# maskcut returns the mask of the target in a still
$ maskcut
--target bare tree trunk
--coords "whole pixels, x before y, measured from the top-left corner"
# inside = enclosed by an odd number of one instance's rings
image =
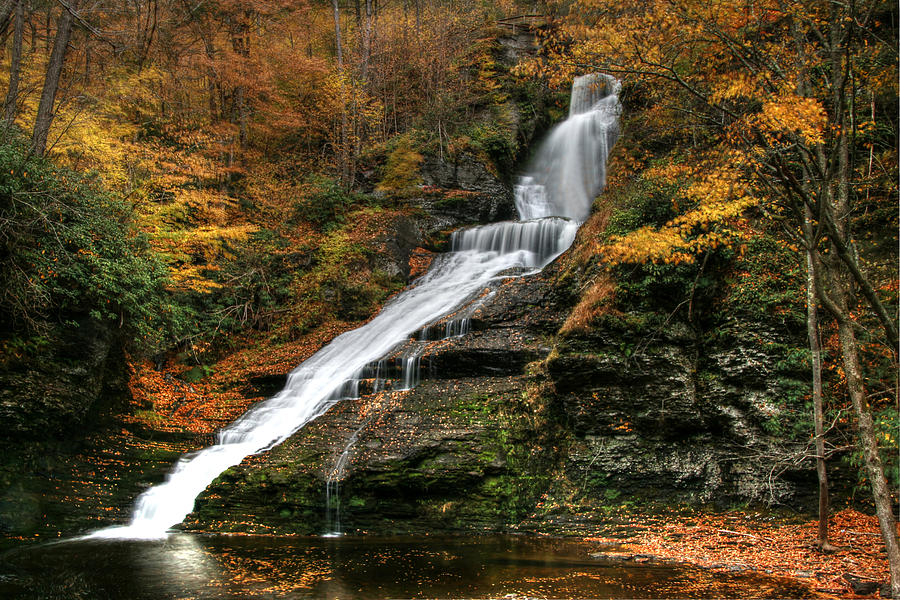
[[[819,491],[818,516],[819,520],[816,545],[821,551],[830,552],[837,549],[829,543],[829,493],[825,455],[822,379],[822,358],[819,334],[816,287],[817,275],[817,267],[815,255],[815,242],[811,224],[812,218],[810,207],[804,207],[805,211],[803,228],[807,246],[806,252],[807,270],[807,329],[811,358],[816,460],[816,467]]]
[[[836,247],[849,237],[849,158],[846,122],[842,117],[839,122],[837,156],[838,165],[833,189],[829,190],[821,207],[820,222],[830,220],[834,226],[829,230],[830,250],[827,266],[829,286],[828,291],[818,288],[821,298],[837,321],[843,364],[848,391],[857,419],[858,438],[888,559],[891,580],[892,598],[900,600],[900,548],[890,492],[884,472],[872,416],[866,394],[862,368],[859,361],[859,349],[852,321],[850,300],[852,296],[853,278],[847,265],[840,257]]]
[[[336,56],[339,69],[343,69],[343,57],[340,18],[339,5],[338,0],[332,0],[333,15],[335,32],[336,50]]]
[[[239,162],[243,163],[243,155],[247,145],[248,139],[247,114],[245,96],[245,89],[243,85],[239,85],[234,88],[233,96],[234,108],[232,115],[232,120],[238,124],[238,136]]]
[[[33,132],[32,147],[32,154],[43,155],[46,149],[46,144],[49,131],[54,115],[54,107],[55,101],[72,31],[73,16],[69,10],[63,9],[57,22],[57,32],[53,48],[49,60]],[[77,9],[77,2],[73,2],[70,7],[73,11]]]
[[[147,16],[142,28],[140,39],[140,50],[138,60],[138,71],[141,71],[147,59],[153,43],[153,39],[158,25],[158,4],[156,0],[152,0],[148,5],[147,10]]]
[[[16,0],[16,4],[13,45],[10,70],[10,76],[8,90],[4,105],[4,118],[7,123],[11,123],[15,120],[21,67],[22,43],[24,23],[24,0]]]
[[[415,0],[415,26],[416,40],[420,39],[421,25],[421,0]]]
[[[373,20],[373,0],[365,0],[365,17],[363,29],[362,44],[361,78],[365,83],[368,77],[368,73],[371,51]]]
[[[845,296],[838,299],[839,307],[844,313],[843,318],[838,318],[838,325],[844,369],[851,401],[857,416],[857,427],[865,464],[866,474],[870,484],[874,500],[877,517],[886,549],[891,579],[891,595],[896,600],[900,597],[900,542],[898,538],[889,487],[885,477],[877,442],[873,419],[867,402],[861,367],[859,363],[858,346],[847,306]]]
[[[339,153],[340,159],[341,183],[346,188],[349,184],[349,146],[348,119],[346,107],[345,105],[341,107],[341,137]],[[341,99],[344,100],[343,95],[344,83],[343,79],[344,73],[342,42],[339,5],[338,0],[332,0],[333,15],[335,32],[336,51],[337,67],[342,78],[341,83]]]
[[[822,361],[818,327],[818,321],[814,290],[808,290],[808,295],[813,302],[808,307],[808,334],[810,338],[810,345],[812,361],[814,417],[816,460],[816,467],[818,482],[818,521],[818,532],[816,544],[818,548],[824,551],[833,551],[834,547],[829,542],[829,514],[830,504],[824,440],[824,423],[822,389]],[[810,253],[808,260],[812,269],[812,257]]]
[[[210,64],[207,68],[207,81],[208,101],[210,120],[211,123],[216,123],[219,114],[217,99],[219,95],[218,86],[218,76],[212,63],[215,57],[215,49],[211,42],[207,44],[205,40],[205,51]]]
[[[847,255],[853,252],[850,228],[850,195],[852,172],[850,153],[850,137],[853,132],[853,115],[847,113],[848,97],[847,86],[852,84],[853,61],[847,59],[847,42],[856,24],[855,3],[850,3],[847,7],[851,12],[850,16],[842,13],[843,5],[831,4],[830,51],[832,97],[837,139],[836,155],[837,166],[833,182],[833,190],[825,196],[832,201],[824,203],[820,221],[826,225],[832,255],[830,269],[831,296],[827,305],[837,319],[842,358],[848,390],[857,418],[858,436],[872,493],[878,520],[886,550],[891,580],[892,599],[900,600],[900,548],[891,496],[879,451],[873,419],[866,395],[862,368],[859,361],[859,348],[850,311],[855,279],[866,296],[867,285],[861,285],[854,260],[847,260]],[[898,351],[896,327],[891,318],[879,310],[877,300],[873,306],[883,325],[894,352]]]
[[[239,128],[239,138],[240,162],[243,163],[244,155],[248,140],[248,120],[246,94],[246,87],[241,83],[233,89],[234,106],[233,123],[235,120]],[[249,26],[246,21],[237,25],[235,30],[232,34],[232,50],[243,59],[243,70],[248,68],[247,62],[250,56]],[[248,20],[251,16],[247,14]]]

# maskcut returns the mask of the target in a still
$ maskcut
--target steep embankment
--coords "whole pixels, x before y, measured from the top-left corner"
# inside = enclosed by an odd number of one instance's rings
[[[579,328],[568,323],[598,271],[578,268],[579,252],[592,243],[588,227],[573,250],[539,275],[505,281],[483,294],[468,333],[450,340],[431,342],[422,358],[424,381],[412,391],[383,392],[340,404],[274,450],[227,471],[200,498],[188,528],[310,533],[334,530],[337,516],[344,531],[383,532],[520,529],[571,533],[604,520],[609,511],[623,505],[719,504],[776,501],[803,505],[809,490],[807,474],[792,472],[771,475],[786,447],[767,427],[792,386],[802,385],[804,373],[786,359],[802,338],[783,334],[776,328],[730,315],[709,320],[704,330],[660,310],[608,311]],[[326,488],[332,482],[330,512],[326,506]]]

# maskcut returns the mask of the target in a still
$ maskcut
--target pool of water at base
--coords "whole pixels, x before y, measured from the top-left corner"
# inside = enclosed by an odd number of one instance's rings
[[[332,538],[175,534],[163,541],[84,541],[28,545],[13,549],[0,556],[0,598],[130,599],[309,598],[345,599],[402,598],[501,598],[508,595],[535,598],[793,598],[809,596],[809,591],[793,581],[743,573],[719,573],[683,565],[623,562],[596,555],[597,545],[576,540],[519,536],[435,537],[344,537]]]

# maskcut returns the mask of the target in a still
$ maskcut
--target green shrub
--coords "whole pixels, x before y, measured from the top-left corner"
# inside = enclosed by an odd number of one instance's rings
[[[290,242],[271,230],[261,229],[251,234],[247,240],[226,245],[228,259],[222,261],[220,270],[214,272],[214,278],[221,286],[217,293],[206,298],[209,304],[203,313],[214,321],[203,328],[223,334],[247,328],[266,329],[272,325],[276,314],[292,298],[295,279],[309,261],[308,253],[291,249]]]
[[[153,255],[145,236],[134,227],[132,206],[112,196],[92,177],[55,166],[49,159],[30,155],[27,144],[15,130],[7,129],[0,132],[0,295],[0,330],[7,339],[29,339],[57,326],[73,327],[86,316],[112,323],[125,332],[136,348],[148,349],[158,345],[181,324],[180,311],[165,290],[168,279],[165,265]]]
[[[424,157],[415,149],[410,134],[399,137],[388,155],[386,163],[383,168],[382,178],[376,188],[380,191],[397,196],[405,196],[416,191],[418,186],[422,181],[419,173],[419,169]]]
[[[307,183],[310,192],[296,204],[293,219],[311,222],[324,232],[343,225],[348,209],[353,205],[361,201],[360,197],[344,190],[337,180],[322,176],[317,175],[310,177]]]

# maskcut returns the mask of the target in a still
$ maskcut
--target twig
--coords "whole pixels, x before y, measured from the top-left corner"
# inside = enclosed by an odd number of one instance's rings
[[[845,579],[847,574],[856,578],[863,579],[871,581],[881,581],[877,578],[875,578],[867,576],[861,574],[853,573],[848,572],[844,574]]]
[[[110,45],[115,52],[119,52],[120,48],[116,43],[108,38],[99,30],[86,21],[74,8],[62,0],[57,0],[60,5],[68,12],[72,15],[72,16],[81,26],[100,40]]]

